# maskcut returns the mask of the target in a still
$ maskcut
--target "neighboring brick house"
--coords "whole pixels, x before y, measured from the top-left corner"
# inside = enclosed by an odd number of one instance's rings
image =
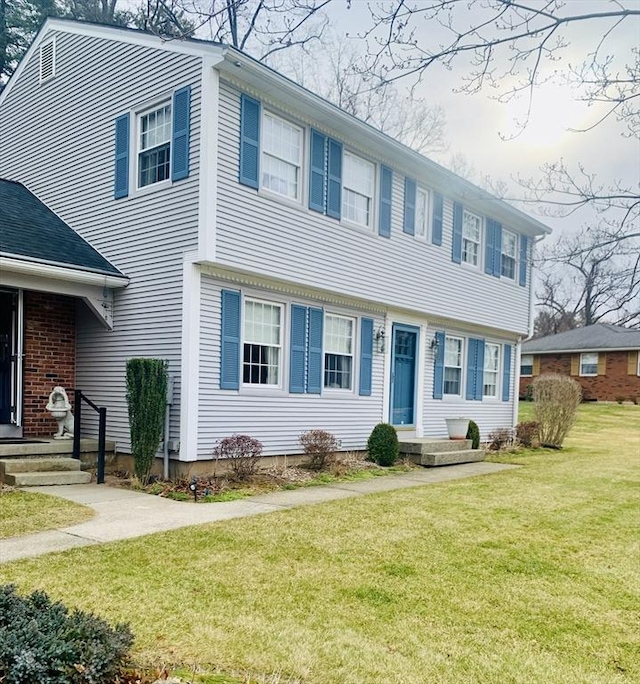
[[[526,397],[532,380],[539,375],[553,373],[571,376],[580,383],[585,401],[640,401],[640,331],[603,323],[592,325],[529,341],[523,343],[520,370],[520,398]]]

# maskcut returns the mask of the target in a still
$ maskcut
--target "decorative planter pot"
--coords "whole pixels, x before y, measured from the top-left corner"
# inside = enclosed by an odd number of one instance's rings
[[[452,440],[462,440],[466,439],[469,423],[469,418],[447,418],[446,421],[449,438]]]

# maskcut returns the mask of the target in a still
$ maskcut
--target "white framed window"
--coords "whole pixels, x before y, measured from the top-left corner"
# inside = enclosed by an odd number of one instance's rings
[[[597,376],[598,372],[598,353],[580,353],[580,376]]]
[[[483,396],[487,398],[493,398],[497,397],[498,389],[499,367],[500,357],[500,345],[491,343],[485,343],[484,357],[483,382]]]
[[[445,341],[444,364],[444,376],[443,393],[446,395],[460,395],[461,390],[462,378],[463,346],[463,339],[461,338],[446,336]]]
[[[168,100],[160,104],[137,114],[137,187],[141,188],[170,179],[170,169],[172,126],[172,103]]]
[[[283,305],[265,301],[245,298],[243,310],[244,314],[243,329],[243,385],[252,385],[278,387],[281,385],[282,371],[282,341]]]
[[[284,197],[298,201],[301,201],[301,179],[303,144],[303,129],[265,110],[262,117],[261,156],[261,187]]]
[[[54,38],[45,42],[40,46],[39,55],[39,83],[43,83],[54,77],[56,72],[56,42]]]
[[[332,314],[326,314],[324,320],[324,388],[351,390],[353,386],[355,319]]]
[[[462,261],[475,266],[479,266],[479,259],[481,240],[482,222],[481,218],[465,210],[463,213],[462,238]]]
[[[515,281],[516,273],[517,238],[517,236],[513,233],[503,229],[502,234],[501,261],[501,276]]]
[[[375,185],[375,165],[370,162],[345,150],[343,154],[342,197],[342,218],[363,227],[371,227],[373,223],[374,189]]]
[[[529,377],[533,375],[533,354],[522,354],[520,362],[520,375],[524,377]]]
[[[414,236],[419,239],[426,240],[428,236],[429,214],[429,192],[421,187],[416,187],[415,214],[415,225]]]

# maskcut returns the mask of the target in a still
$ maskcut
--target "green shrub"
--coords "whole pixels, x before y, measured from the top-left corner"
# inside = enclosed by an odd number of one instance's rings
[[[476,422],[470,419],[468,429],[466,436],[466,439],[472,441],[472,449],[478,449],[480,444],[480,433],[479,428]]]
[[[582,397],[582,391],[579,383],[569,377],[555,374],[544,374],[534,380],[533,387],[535,417],[539,425],[539,438],[541,446],[555,448],[561,448],[565,438],[575,421],[578,407]]]
[[[151,358],[134,358],[127,361],[126,370],[127,399],[131,440],[131,445],[135,474],[143,485],[147,484],[154,459],[162,438],[165,414],[167,385],[167,370],[165,361]]]
[[[299,438],[299,442],[305,453],[309,458],[309,466],[314,469],[321,470],[332,464],[335,458],[335,454],[340,447],[340,440],[330,433],[324,430],[314,429],[302,433]]]
[[[51,601],[45,593],[37,592],[25,597],[18,596],[13,585],[5,585],[0,588],[0,681],[9,684],[110,684],[114,682],[119,670],[123,665],[133,642],[133,636],[128,626],[121,624],[112,628],[103,620],[91,614],[79,611],[70,612],[63,604]]]
[[[262,456],[262,450],[263,446],[260,441],[247,435],[234,434],[230,437],[225,438],[217,443],[213,450],[214,459],[226,459],[230,468],[233,473],[236,480],[242,481],[250,478],[257,472],[258,466]]]
[[[391,425],[387,423],[379,423],[373,429],[367,442],[368,458],[381,466],[390,466],[394,464],[398,458],[399,452],[399,447],[397,434],[395,428]]]

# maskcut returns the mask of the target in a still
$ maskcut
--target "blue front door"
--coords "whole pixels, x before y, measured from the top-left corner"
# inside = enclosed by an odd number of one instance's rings
[[[415,425],[416,361],[419,329],[412,326],[394,325],[393,330],[392,365],[391,392],[391,421],[393,425]]]

